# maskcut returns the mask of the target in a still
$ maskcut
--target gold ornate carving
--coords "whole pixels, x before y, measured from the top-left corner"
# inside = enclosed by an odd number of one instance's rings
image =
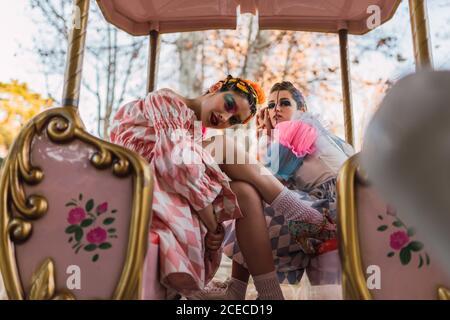
[[[52,299],[53,300],[76,300],[76,298],[71,292],[67,291],[61,291],[61,292],[56,294]]]
[[[341,258],[343,274],[342,281],[343,291],[345,299],[362,299],[367,300],[372,298],[370,293],[366,285],[366,281],[363,270],[359,244],[359,236],[357,230],[357,215],[355,199],[355,178],[359,167],[358,162],[359,154],[353,156],[345,162],[339,173],[337,183],[337,190],[339,211],[338,214],[339,226],[338,230],[339,236],[339,249]]]
[[[54,268],[54,264],[51,259],[47,258],[33,275],[32,278],[32,282],[30,292],[28,298],[31,300],[49,300],[54,296],[55,288]]]
[[[450,300],[450,290],[444,287],[439,287],[438,290],[438,299],[441,300]]]
[[[87,27],[90,0],[74,0],[74,7],[80,10],[80,28],[74,28],[70,34],[67,66],[63,97],[64,108],[57,108],[46,110],[34,118],[23,128],[13,144],[3,165],[3,169],[0,173],[0,270],[3,276],[6,292],[10,299],[24,299],[25,295],[20,280],[13,250],[14,244],[28,241],[32,233],[32,220],[42,218],[48,210],[47,200],[41,195],[37,194],[26,196],[23,184],[34,185],[39,184],[44,178],[44,174],[40,168],[32,166],[29,156],[34,136],[46,134],[51,141],[57,144],[62,144],[77,140],[83,141],[96,149],[90,160],[94,168],[105,169],[112,167],[113,175],[120,177],[133,175],[133,202],[127,253],[121,276],[112,297],[114,299],[131,299],[136,298],[141,286],[142,271],[147,245],[147,233],[151,215],[152,192],[153,186],[150,171],[145,160],[133,152],[121,147],[100,140],[86,133],[77,111],[85,39]],[[76,299],[72,293],[65,291],[54,294],[54,264],[48,258],[34,275],[29,298],[38,299]]]
[[[32,127],[31,127],[24,131],[22,139],[19,140],[19,143],[12,148],[11,152],[16,156],[10,160],[11,165],[4,167],[5,173],[8,174],[8,183],[10,186],[10,193],[11,199],[18,213],[26,219],[37,219],[43,216],[47,212],[48,205],[45,199],[38,195],[31,195],[27,198],[25,195],[22,183],[23,182],[31,185],[39,183],[44,177],[44,175],[40,168],[32,167],[29,160],[30,146],[35,132]]]
[[[10,223],[9,224],[9,232],[10,238],[14,241],[19,243],[25,241],[29,238],[31,234],[32,226],[30,222],[28,222],[21,218],[17,217],[17,218],[12,219]]]
[[[75,297],[70,291],[66,290],[55,294],[55,267],[51,258],[47,258],[36,271],[32,276],[32,280],[30,292],[28,298],[30,300],[75,300]]]
[[[91,164],[98,169],[105,169],[112,168],[112,173],[118,177],[133,176],[133,203],[127,254],[120,279],[113,295],[112,299],[131,299],[136,298],[136,292],[140,292],[140,283],[146,250],[148,225],[151,218],[152,185],[150,172],[146,161],[134,153],[124,148],[101,140],[86,133],[75,107],[48,109],[34,118],[25,126],[15,141],[4,163],[0,178],[0,269],[4,277],[5,286],[9,299],[21,299],[25,297],[19,278],[12,245],[28,241],[32,233],[32,221],[43,217],[48,209],[48,202],[42,195],[34,194],[27,196],[24,190],[24,184],[35,185],[44,180],[44,174],[41,169],[32,165],[30,155],[33,138],[38,135],[46,135],[53,143],[62,145],[78,140],[94,147],[95,151],[90,160]],[[38,299],[75,299],[74,295],[69,292],[62,292],[57,294],[51,293],[52,283],[53,262],[46,261],[35,275],[29,298]]]
[[[74,139],[78,139],[96,148],[97,151],[91,157],[91,162],[97,169],[106,169],[112,166],[113,172],[117,177],[127,177],[130,173],[130,165],[126,152],[114,145],[106,144],[102,141],[92,136],[85,132],[84,128],[78,118],[78,115],[75,108],[66,107],[62,113],[51,118],[48,122],[46,131],[49,138],[56,143],[67,143],[73,141]],[[46,119],[37,119],[37,129],[40,134],[44,128],[46,123]],[[77,119],[77,121],[72,120]]]

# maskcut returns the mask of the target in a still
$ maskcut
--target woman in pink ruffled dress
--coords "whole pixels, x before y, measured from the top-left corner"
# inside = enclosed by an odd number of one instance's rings
[[[216,164],[211,156],[202,146],[201,126],[220,129],[247,123],[256,113],[258,104],[264,103],[264,95],[258,85],[250,81],[228,76],[225,80],[217,82],[205,95],[191,99],[182,96],[169,89],[158,90],[148,94],[146,98],[129,103],[120,108],[114,118],[111,131],[111,141],[136,151],[148,161],[154,175],[153,218],[151,229],[160,237],[160,280],[162,284],[185,295],[190,295],[203,288],[216,272],[220,262],[221,253],[220,248],[223,238],[222,221],[236,219],[236,236],[261,299],[283,299],[272,258],[269,239],[262,210],[261,197],[275,208],[288,206],[297,213],[303,212],[304,219],[313,222],[321,218],[321,214],[305,205],[302,200],[288,190],[272,175],[261,175],[262,165],[242,164]]]

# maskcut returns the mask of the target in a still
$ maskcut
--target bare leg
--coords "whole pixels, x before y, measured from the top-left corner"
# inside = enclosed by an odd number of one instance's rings
[[[235,226],[236,238],[243,256],[248,267],[248,270],[233,261],[232,277],[231,281],[225,291],[219,288],[219,292],[214,288],[199,293],[189,298],[191,299],[245,299],[245,295],[250,273],[252,276],[259,295],[262,299],[283,299],[283,295],[274,270],[275,270],[270,242],[265,218],[263,212],[263,208],[262,201],[258,193],[253,186],[245,182],[238,181],[234,181],[230,183],[232,191],[236,194],[243,216],[235,221]]]
[[[232,267],[232,277],[239,280],[247,283],[249,279],[250,274],[248,270],[245,267],[238,263],[233,260]]]
[[[243,181],[248,183],[254,186],[259,192],[261,196],[267,203],[271,203],[280,193],[283,189],[283,184],[271,174],[261,174],[261,170],[265,169],[259,164],[223,164],[219,166],[232,180],[239,181]]]
[[[256,190],[250,185],[245,182],[231,182],[231,188],[236,195],[242,212],[244,217],[236,220],[235,225],[236,237],[242,254],[247,264],[249,272],[254,276],[271,272],[275,270],[269,237],[265,218],[263,214],[263,208],[261,200]]]
[[[235,220],[235,227],[236,237],[240,250],[247,265],[249,272],[252,276],[259,298],[263,300],[273,300],[284,299],[278,279],[275,270],[270,241],[265,218],[263,212],[263,206],[258,192],[249,183],[235,181],[231,183],[231,188],[236,195],[244,216],[245,217]],[[234,282],[240,282],[245,289],[248,281],[247,277],[247,282],[241,281],[237,278]]]
[[[318,234],[311,234],[311,237],[326,237],[329,230],[335,230],[335,226],[327,221],[322,214],[304,202],[298,195],[284,187],[282,183],[266,168],[256,161],[251,161],[251,156],[244,149],[234,142],[233,138],[225,136],[224,139],[225,143],[220,144],[218,143],[214,144],[215,149],[208,146],[220,167],[232,180],[247,182],[257,189],[261,196],[276,212],[280,212],[289,220],[295,220],[314,225],[324,225],[323,231]],[[232,164],[226,164],[227,158],[232,158]],[[237,164],[239,158],[244,164]],[[221,152],[222,159],[218,158]]]
[[[250,164],[256,161],[250,162],[250,156],[244,149],[239,147],[233,142],[227,142],[232,138],[225,136],[223,140],[224,142],[221,147],[223,148],[221,154],[223,155],[223,159],[217,159],[216,155],[214,154],[216,150],[212,148],[212,154],[218,162],[221,169],[233,180],[240,181],[244,181],[254,186],[259,192],[261,196],[267,203],[271,203],[280,193],[284,187],[282,183],[276,178],[265,168],[260,164]],[[232,161],[237,163],[238,155],[245,157],[245,164],[240,164],[234,163],[230,164],[226,164],[226,153],[227,151],[226,146],[232,146],[234,150],[228,150],[228,152],[232,152],[234,161]],[[210,145],[213,141],[208,141],[203,143],[205,148]],[[215,148],[220,147],[216,143]]]

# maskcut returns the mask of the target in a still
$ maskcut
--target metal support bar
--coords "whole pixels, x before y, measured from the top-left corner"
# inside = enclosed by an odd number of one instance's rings
[[[432,62],[432,55],[428,21],[426,4],[426,0],[409,0],[410,20],[413,40],[415,63],[416,61],[416,70],[433,67]]]
[[[148,66],[147,89],[147,93],[154,91],[156,88],[156,83],[158,70],[158,66],[160,46],[160,35],[158,31],[152,30],[149,36],[149,57]]]
[[[90,0],[73,0],[74,8],[74,16],[73,25],[69,37],[66,66],[64,81],[64,86],[62,100],[62,106],[69,106],[78,107],[79,101],[82,73],[84,53],[88,19]]]
[[[341,66],[341,77],[343,97],[344,124],[345,126],[345,136],[346,140],[349,144],[354,145],[353,128],[352,98],[351,91],[351,87],[350,68],[349,64],[348,43],[348,31],[345,29],[341,29],[339,32],[340,56]]]

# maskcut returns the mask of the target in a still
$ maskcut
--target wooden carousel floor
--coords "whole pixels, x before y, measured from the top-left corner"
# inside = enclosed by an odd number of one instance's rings
[[[342,300],[342,293],[340,285],[329,285],[311,286],[311,285],[306,274],[298,285],[289,285],[285,284],[281,285],[284,295],[286,300]],[[216,274],[215,279],[223,281],[227,279],[231,274],[231,260],[224,255],[222,261],[220,268]],[[257,293],[253,284],[251,283],[248,289],[246,299],[249,300],[255,300],[257,296]]]
[[[306,274],[298,285],[282,285],[282,289],[285,297],[288,300],[324,300],[333,299],[338,300],[342,299],[341,286],[337,285],[311,286]],[[222,261],[222,263],[215,277],[215,279],[223,281],[227,279],[231,274],[231,260],[224,255]],[[250,283],[246,299],[251,300],[255,300],[257,296],[256,290],[252,283]],[[0,275],[0,300],[5,300],[7,299],[2,279]]]

